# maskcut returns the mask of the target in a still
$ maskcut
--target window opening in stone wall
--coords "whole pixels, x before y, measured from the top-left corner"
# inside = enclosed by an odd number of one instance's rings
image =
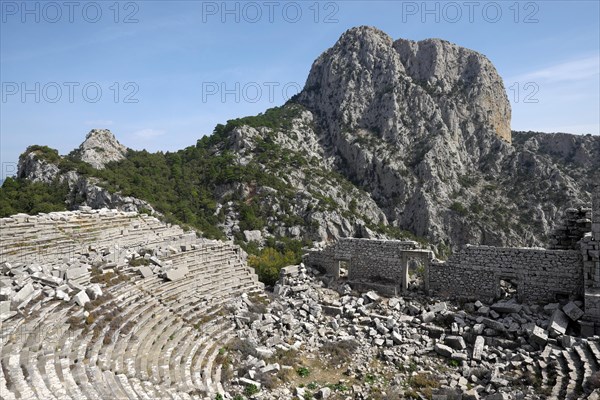
[[[516,281],[508,278],[500,279],[499,295],[500,299],[506,299],[517,298],[518,294],[518,286]]]
[[[348,276],[348,262],[346,261],[339,261],[339,278],[347,278]]]

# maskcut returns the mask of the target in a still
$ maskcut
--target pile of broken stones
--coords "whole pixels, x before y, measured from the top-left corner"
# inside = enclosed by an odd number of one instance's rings
[[[171,245],[145,246],[137,246],[129,248],[121,248],[117,244],[100,248],[89,246],[87,252],[53,262],[44,263],[28,262],[0,262],[0,321],[5,321],[16,316],[29,314],[31,305],[39,306],[37,299],[56,299],[69,303],[73,302],[82,307],[91,301],[100,298],[106,290],[106,285],[119,281],[113,277],[127,278],[128,273],[137,274],[144,278],[155,275],[168,280],[179,280],[189,273],[185,265],[176,266],[171,260],[160,260],[168,255],[197,248],[200,244],[183,244],[177,247]],[[133,260],[141,261],[139,266],[133,267],[129,264]],[[94,274],[98,275],[101,283],[93,283]]]
[[[390,399],[413,398],[462,399],[535,399],[552,398],[549,388],[540,387],[537,359],[547,345],[569,348],[579,339],[572,335],[573,322],[582,316],[581,303],[549,304],[543,307],[522,305],[511,299],[487,305],[479,301],[460,305],[430,298],[419,292],[410,292],[402,297],[384,298],[373,292],[357,294],[347,284],[335,282],[302,264],[285,268],[268,302],[243,295],[234,302],[232,309],[237,327],[237,340],[246,342],[250,351],[228,351],[233,366],[223,380],[228,393],[224,398],[288,399],[319,398],[342,399]],[[356,344],[353,352],[343,365],[332,365],[326,350],[331,343],[342,345],[350,341]],[[319,364],[330,371],[309,371],[313,375],[305,379],[298,378],[304,365],[317,370]],[[279,352],[293,352],[295,359],[284,364],[275,356]],[[319,378],[336,376],[335,371],[339,372],[339,381],[327,381]]]

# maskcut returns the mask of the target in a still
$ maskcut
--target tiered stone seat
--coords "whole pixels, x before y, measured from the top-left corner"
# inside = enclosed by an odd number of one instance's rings
[[[597,340],[587,340],[583,339],[575,343],[570,349],[563,349],[548,344],[537,361],[539,375],[541,379],[541,387],[550,388],[551,392],[548,398],[574,399],[587,398],[587,395],[592,389],[587,387],[587,379],[600,369],[600,345]]]
[[[130,212],[123,212],[107,210],[101,210],[88,213],[70,212],[43,214],[36,216],[16,216],[0,219],[0,226],[4,234],[0,251],[0,261],[16,262],[37,261],[41,260],[41,255],[48,255],[55,259],[74,256],[90,246],[99,248],[113,245],[117,242],[121,247],[126,246],[143,245],[160,242],[181,236],[184,232],[180,227],[164,225],[155,218]]]
[[[131,280],[102,290],[112,296],[93,311],[95,318],[70,327],[69,317],[84,318],[84,309],[74,302],[36,296],[20,310],[25,314],[7,320],[0,331],[0,390],[3,399],[99,400],[114,399],[162,399],[203,400],[223,391],[220,382],[221,369],[217,362],[219,351],[232,337],[234,324],[222,311],[222,306],[227,300],[244,292],[255,292],[262,289],[253,271],[240,259],[239,248],[230,243],[200,240],[185,234],[180,228],[166,225],[154,218],[135,214],[104,210],[99,211],[52,213],[35,217],[22,216],[0,219],[0,227],[9,233],[0,248],[0,260],[14,263],[40,261],[52,265],[94,250],[108,249],[147,248],[158,249],[161,262],[174,267],[186,266],[189,272],[180,280],[169,282],[157,275],[143,278],[122,259],[116,260],[121,271],[129,275]],[[119,325],[111,327],[108,311],[118,307]],[[178,251],[184,243],[186,251]]]

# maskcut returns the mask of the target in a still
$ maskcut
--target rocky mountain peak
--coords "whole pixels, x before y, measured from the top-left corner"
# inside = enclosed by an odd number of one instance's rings
[[[83,161],[88,163],[98,169],[103,169],[106,164],[110,162],[122,160],[125,156],[127,148],[121,144],[110,130],[104,129],[92,129],[87,135],[85,140],[73,153]]]
[[[378,133],[380,137],[396,142],[412,141],[407,136],[414,138],[442,135],[454,140],[462,137],[466,141],[474,134],[482,137],[491,132],[510,144],[511,138],[510,122],[511,109],[502,80],[493,65],[484,55],[440,39],[429,39],[417,42],[401,39],[394,41],[385,33],[375,28],[362,26],[346,31],[334,46],[325,52],[314,62],[304,89],[299,97],[299,101],[313,111],[325,117],[327,130],[337,135],[344,131],[363,129]]]

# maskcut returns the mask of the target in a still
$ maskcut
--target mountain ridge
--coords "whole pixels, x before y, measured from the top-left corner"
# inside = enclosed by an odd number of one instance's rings
[[[588,204],[592,177],[588,172],[600,169],[600,138],[562,134],[510,132],[510,106],[501,80],[490,61],[479,53],[441,40],[410,41],[393,39],[375,28],[358,27],[345,32],[337,43],[314,61],[304,89],[287,103],[257,116],[236,119],[217,125],[213,134],[178,152],[154,154],[130,149],[116,159],[91,159],[104,169],[95,168],[76,151],[58,160],[28,150],[19,165],[20,178],[49,183],[55,180],[69,183],[68,207],[82,204],[161,212],[170,219],[197,227],[206,234],[246,241],[253,236],[261,247],[271,239],[289,238],[300,241],[330,241],[342,237],[410,237],[432,243],[440,255],[465,243],[542,246],[563,208]]]

